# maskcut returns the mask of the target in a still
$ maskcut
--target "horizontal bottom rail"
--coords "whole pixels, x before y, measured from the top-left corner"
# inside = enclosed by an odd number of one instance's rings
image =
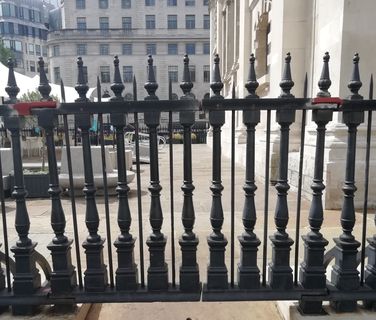
[[[222,301],[262,301],[291,300],[314,301],[338,301],[357,300],[376,301],[376,291],[368,287],[362,287],[354,291],[342,291],[337,289],[331,284],[327,284],[327,288],[323,290],[305,289],[300,286],[295,286],[289,290],[279,290],[273,289],[268,286],[259,289],[247,290],[241,289],[237,287],[220,290],[208,290],[205,283],[202,291],[194,292],[184,292],[180,291],[179,286],[173,287],[170,285],[167,291],[150,291],[146,288],[140,288],[135,291],[118,291],[109,287],[104,292],[88,292],[78,289],[73,290],[70,294],[62,295],[52,295],[49,287],[42,288],[33,295],[15,295],[5,291],[0,294],[0,306],[17,305],[46,305],[50,304],[61,305],[65,305],[81,303],[109,303],[132,302],[165,302]]]

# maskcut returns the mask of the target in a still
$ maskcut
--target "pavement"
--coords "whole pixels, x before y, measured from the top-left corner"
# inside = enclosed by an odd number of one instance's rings
[[[87,315],[70,315],[77,318],[86,316],[86,319],[150,319],[157,320],[161,319],[206,320],[217,319],[280,319],[281,317],[274,302],[255,302],[209,303],[131,303],[94,305],[86,307]],[[163,188],[161,195],[162,209],[164,213],[164,221],[162,230],[168,239],[166,250],[166,260],[169,265],[169,278],[171,282],[171,239],[175,238],[176,268],[177,279],[180,257],[178,238],[182,233],[181,212],[183,201],[181,187],[183,180],[183,145],[174,145],[174,165],[173,188],[174,206],[172,211],[170,205],[169,161],[168,146],[159,153],[160,180]],[[196,220],[194,229],[200,240],[197,252],[201,281],[205,282],[208,259],[208,249],[206,238],[211,232],[209,217],[211,202],[211,193],[209,188],[211,183],[211,148],[206,145],[193,145],[192,158],[194,193],[194,201]],[[51,262],[50,254],[46,246],[51,241],[53,234],[50,225],[50,199],[27,199],[27,206],[31,222],[30,238],[38,243],[37,250]],[[150,196],[147,188],[149,184],[149,165],[143,164],[141,168],[142,212],[142,220],[138,221],[136,182],[130,184],[129,204],[133,218],[131,232],[137,238],[141,221],[143,227],[145,240],[151,229],[148,218],[150,202]],[[237,165],[235,171],[235,266],[239,260],[239,245],[236,237],[242,233],[243,229],[241,218],[244,200],[243,188],[245,172],[243,166]],[[99,234],[107,239],[108,243],[113,243],[120,232],[116,220],[117,210],[117,198],[113,196],[109,197],[110,233],[106,233],[105,201],[103,196],[97,196],[97,203],[100,219]],[[224,233],[230,241],[230,222],[231,200],[230,194],[231,178],[230,160],[222,156],[222,181],[224,188],[222,199],[225,221],[223,227]],[[333,238],[341,234],[340,221],[340,212],[335,210],[326,210],[324,215],[325,219],[321,232],[330,243],[327,248],[333,247]],[[264,181],[257,181],[258,190],[255,197],[257,213],[257,220],[255,231],[259,238],[263,239],[264,213]],[[76,204],[79,235],[79,243],[83,242],[87,234],[85,223],[85,202],[83,197],[77,197]],[[289,204],[290,218],[287,230],[291,238],[295,239],[295,232],[297,197],[295,192],[289,192],[288,198]],[[15,202],[8,198],[6,205],[10,246],[18,239],[14,228]],[[74,239],[71,200],[63,196],[62,203],[67,221],[66,234]],[[276,189],[271,185],[269,189],[270,194],[268,216],[268,235],[275,231],[273,218],[276,199]],[[309,200],[302,200],[300,234],[305,234],[309,231],[308,220]],[[361,236],[362,218],[361,214],[357,213],[354,234],[359,241]],[[375,230],[373,215],[371,213],[368,217],[367,235],[371,235]],[[259,247],[258,264],[261,270],[262,262],[262,246]],[[81,247],[82,272],[86,269],[83,248]],[[171,232],[171,214],[173,210],[175,227],[173,236]],[[139,243],[137,239],[135,251],[135,260],[139,261]],[[299,262],[303,259],[303,246],[300,240],[299,249]],[[230,267],[230,242],[226,254],[226,263]],[[107,265],[109,261],[108,248],[105,243],[104,254]],[[115,247],[111,246],[114,267],[116,271]],[[147,246],[144,246],[144,256],[147,269],[148,255]],[[293,266],[295,246],[291,250],[290,262]],[[74,245],[72,251],[73,264],[77,266]],[[268,249],[268,262],[271,258],[271,248],[269,244]],[[45,311],[40,319],[50,318]],[[65,319],[70,319],[68,315]]]

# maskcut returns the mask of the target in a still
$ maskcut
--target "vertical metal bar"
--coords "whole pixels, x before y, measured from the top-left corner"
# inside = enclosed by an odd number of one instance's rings
[[[302,186],[303,172],[304,148],[305,142],[305,136],[306,114],[306,110],[304,109],[302,110],[301,129],[300,146],[299,169],[298,187],[297,198],[296,220],[295,245],[295,250],[294,273],[294,285],[297,286],[298,284],[298,268],[299,252],[300,230],[301,203]],[[307,99],[307,93],[308,83],[307,73],[305,74],[304,91],[303,97]]]
[[[174,165],[173,156],[173,146],[172,139],[173,135],[172,112],[173,111],[169,111],[169,122],[168,126],[169,136],[169,156],[170,178],[170,203],[171,217],[170,215],[171,223],[171,247],[172,269],[172,286],[175,287],[176,285],[176,276],[175,255],[175,246],[174,223],[174,183],[173,185],[174,178],[174,174],[173,163]],[[169,100],[172,100],[172,84],[170,79],[169,84]]]
[[[361,256],[360,282],[361,286],[365,285],[364,284],[364,278],[365,256],[366,235],[368,204],[369,177],[370,157],[371,139],[372,119],[372,112],[370,109],[368,112],[366,147],[365,179],[364,186],[364,199],[363,210],[362,233]],[[373,75],[371,75],[369,93],[369,99],[372,100],[373,98]]]
[[[72,210],[73,225],[74,231],[75,247],[77,264],[77,268],[79,287],[81,289],[83,288],[82,273],[81,261],[80,254],[80,243],[78,230],[77,217],[76,205],[74,188],[73,177],[72,163],[70,147],[69,134],[67,115],[63,115],[64,127],[66,147],[67,157],[68,172],[69,176],[70,198]]]
[[[141,188],[141,181],[140,162],[139,139],[139,127],[138,112],[134,113],[135,135],[135,141],[136,163],[136,171],[137,189],[138,211],[139,240],[140,262],[140,278],[141,287],[144,288],[145,286],[145,268],[144,264],[143,235],[142,209]],[[134,101],[137,101],[137,83],[134,75],[133,82],[133,97]]]
[[[101,151],[102,169],[103,175],[104,197],[105,211],[106,229],[108,256],[110,283],[111,288],[115,287],[114,286],[113,261],[112,258],[112,244],[111,235],[110,216],[109,207],[108,192],[107,171],[106,167],[105,148],[104,140],[103,123],[103,115],[98,113],[98,122],[100,126],[100,131]]]
[[[9,254],[8,233],[7,224],[6,211],[4,194],[3,183],[3,179],[2,164],[1,155],[0,158],[0,196],[1,206],[2,222],[3,226],[4,246],[5,259],[6,271],[6,275],[7,289],[9,293],[11,290],[10,265],[9,267]]]
[[[235,110],[233,110],[231,114],[231,188],[231,218],[230,222],[231,234],[230,232],[231,244],[230,248],[231,254],[230,277],[230,283],[231,287],[234,287],[234,270],[235,248],[234,250],[235,242]],[[233,81],[232,92],[232,99],[235,99],[235,84]]]
[[[265,183],[264,198],[264,219],[263,242],[263,255],[262,276],[262,285],[266,287],[266,273],[267,263],[268,229],[268,223],[269,193],[270,161],[270,141],[271,119],[271,110],[267,110],[266,138],[266,143],[265,166],[265,178],[264,185]]]

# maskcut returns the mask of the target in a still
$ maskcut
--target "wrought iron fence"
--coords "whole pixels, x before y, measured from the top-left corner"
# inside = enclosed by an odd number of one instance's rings
[[[30,314],[40,303],[67,306],[82,302],[171,301],[299,300],[301,309],[306,313],[321,313],[323,301],[331,301],[332,306],[338,311],[354,311],[359,300],[363,300],[367,306],[372,306],[376,300],[376,234],[370,234],[366,242],[368,184],[372,112],[376,106],[372,96],[372,83],[369,99],[365,100],[358,93],[361,84],[358,67],[359,57],[354,55],[354,69],[349,85],[351,93],[346,99],[330,98],[329,55],[325,55],[317,98],[295,98],[290,92],[294,84],[291,78],[290,65],[291,57],[287,53],[281,84],[281,95],[274,99],[259,99],[256,93],[258,85],[254,69],[255,57],[251,55],[248,79],[246,85],[249,95],[243,99],[224,99],[220,94],[223,87],[219,69],[219,57],[215,56],[211,87],[214,95],[200,103],[192,96],[188,56],[184,57],[183,96],[179,101],[160,101],[156,94],[158,86],[154,78],[153,59],[149,55],[146,88],[148,95],[143,102],[137,100],[136,80],[134,80],[134,101],[125,101],[121,94],[124,89],[119,70],[119,58],[114,59],[115,74],[111,88],[115,95],[110,102],[92,102],[86,97],[88,87],[84,80],[82,59],[78,57],[78,82],[76,87],[79,97],[75,103],[55,103],[48,98],[50,90],[44,70],[44,60],[39,61],[41,80],[39,89],[43,97],[43,102],[22,104],[17,101],[18,88],[13,74],[13,64],[9,60],[8,104],[0,106],[1,115],[12,142],[15,183],[13,195],[16,201],[15,225],[18,241],[9,244],[7,211],[3,191],[0,195],[2,213],[3,251],[0,257],[5,266],[0,272],[0,306],[12,306],[13,314]],[[50,182],[48,191],[51,199],[51,241],[47,247],[51,255],[52,265],[39,251],[39,247],[29,234],[31,223],[28,213],[21,155],[20,136],[23,126],[23,116],[30,112],[36,116],[40,127],[45,131]],[[195,230],[194,189],[192,173],[192,128],[195,122],[195,112],[201,108],[208,112],[212,133],[212,160],[211,209],[207,217],[213,232],[208,234],[209,258],[205,279],[197,261],[197,249],[200,245]],[[343,122],[348,128],[347,156],[343,190],[343,203],[340,222],[343,232],[334,239],[336,245],[328,250],[328,242],[319,231],[325,220],[321,196],[325,188],[323,177],[325,130],[335,112],[342,113]],[[171,226],[163,226],[162,198],[159,166],[157,130],[161,112],[169,112],[168,136],[173,140],[172,112],[178,112],[184,144],[182,196],[184,200],[181,210],[182,232],[178,241],[182,253],[177,256],[174,204],[173,144],[169,144],[169,181],[161,182],[170,186],[169,194]],[[129,190],[125,160],[124,132],[127,125],[127,115],[134,115],[136,159],[139,155],[139,113],[144,113],[144,122],[148,130],[150,159],[150,183],[148,189],[150,195],[149,228],[144,225],[145,212],[141,200],[142,187],[141,183],[140,162],[136,160],[137,210],[131,211],[129,204]],[[312,196],[308,220],[310,231],[303,234],[304,258],[299,260],[301,197],[305,125],[307,111],[312,111],[312,120],[317,126],[317,136]],[[298,109],[302,111],[302,120],[298,194],[294,241],[287,232],[289,218],[288,179],[289,128],[294,123]],[[354,179],[357,128],[364,120],[364,112],[368,112],[367,132],[366,187],[361,239],[355,239],[353,232],[355,221],[354,196],[356,189]],[[235,110],[241,110],[246,131],[246,168],[242,219],[243,229],[236,241],[235,188]],[[85,222],[87,233],[84,242],[78,227],[81,217],[77,212],[73,167],[67,115],[74,115],[75,125],[80,129],[84,167]],[[115,213],[110,210],[106,166],[103,123],[103,114],[109,114],[115,131],[117,154],[117,238],[112,242],[111,222]],[[226,238],[223,229],[225,214],[222,204],[221,128],[225,125],[225,111],[232,112],[231,131],[232,142],[231,179],[230,239]],[[259,235],[255,230],[257,216],[255,198],[257,188],[255,174],[255,134],[261,113],[266,113],[266,149],[263,230]],[[66,233],[67,215],[62,206],[54,139],[58,115],[63,118],[68,167],[73,239]],[[269,182],[271,114],[274,110],[280,129],[279,172],[275,187],[277,198],[274,217],[275,231],[270,236],[268,227],[270,200]],[[97,114],[99,121],[104,191],[104,219],[100,220],[93,169],[90,136],[92,114]],[[138,239],[130,233],[132,221],[137,221]],[[105,225],[106,241],[99,231],[100,223]],[[149,250],[148,269],[145,260],[145,244]],[[237,240],[239,241],[240,259],[235,258]],[[47,282],[42,283],[39,268],[43,271]],[[225,257],[226,247],[230,252],[229,265]],[[108,266],[104,261],[104,246],[108,255]],[[171,260],[165,258],[166,250],[170,250]],[[75,252],[75,266],[72,261],[72,246]],[[150,228],[151,232],[145,240],[145,230]],[[166,233],[172,248],[167,248]],[[327,267],[334,258],[333,267]],[[294,258],[289,257],[294,248]]]

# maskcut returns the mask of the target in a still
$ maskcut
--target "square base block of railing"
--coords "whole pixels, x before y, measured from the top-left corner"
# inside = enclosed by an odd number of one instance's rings
[[[238,238],[241,245],[241,255],[240,262],[238,265],[238,284],[240,289],[256,289],[260,288],[260,271],[257,265],[257,255],[258,247],[261,242],[257,237],[251,238],[246,235],[243,235]]]
[[[221,239],[217,240],[213,240],[210,235],[208,238],[208,243],[210,250],[210,259],[209,264],[207,270],[207,290],[216,289],[228,289],[228,272],[227,268],[225,264],[225,248],[228,242],[226,238]]]
[[[257,266],[253,267],[249,266],[242,266],[238,263],[238,284],[239,288],[243,290],[252,289],[259,289],[260,287],[260,272],[258,267]]]
[[[82,244],[85,249],[87,268],[84,273],[85,290],[91,292],[103,292],[107,286],[108,283],[107,278],[107,273],[106,266],[103,259],[103,247],[104,239],[96,243],[91,243],[86,241]]]
[[[35,293],[41,286],[41,277],[39,271],[36,267],[35,247],[38,244],[33,242],[29,246],[23,247],[19,247],[15,246],[10,249],[14,254],[16,269],[15,273],[13,275],[13,289],[14,295],[31,295]],[[12,306],[12,315],[31,315],[38,311],[38,306],[30,305],[19,305],[15,306]]]
[[[71,240],[63,244],[55,244],[51,242],[47,247],[51,252],[52,259],[53,265],[53,269],[50,280],[51,286],[51,290],[52,294],[57,294],[70,293],[77,284],[77,280],[76,276],[75,269],[72,265],[71,256],[71,245],[73,241]]]
[[[150,236],[146,242],[149,248],[150,258],[150,265],[147,271],[148,287],[149,290],[168,290],[168,267],[165,261],[165,248],[167,240],[164,236],[161,240],[153,239]]]
[[[137,266],[134,261],[134,247],[135,239],[133,238],[129,241],[121,241],[117,240],[114,244],[117,249],[118,259],[118,268],[116,271],[116,278],[115,276],[116,286],[117,290],[123,291],[132,290],[136,290],[138,285],[138,277]]]
[[[196,257],[197,250],[197,246],[200,241],[196,238],[191,240],[187,240],[180,237],[179,242],[181,247],[182,255],[182,263],[180,267],[180,287],[182,291],[192,292],[196,292],[200,290],[199,269],[197,262],[197,255]]]

